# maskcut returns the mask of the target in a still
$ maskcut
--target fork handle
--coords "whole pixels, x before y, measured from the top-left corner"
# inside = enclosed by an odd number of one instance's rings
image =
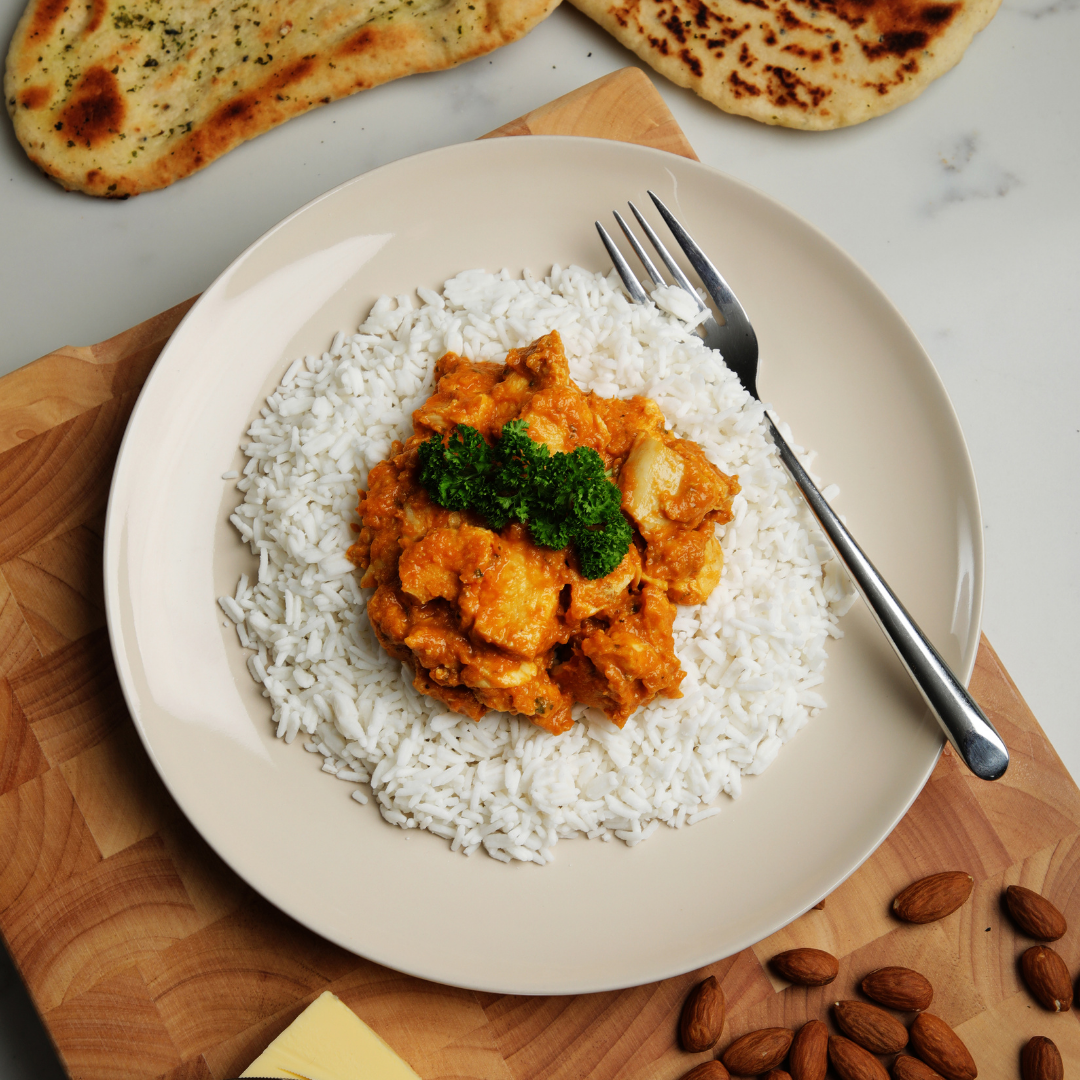
[[[766,412],[766,419],[780,458],[806,499],[813,513],[856,585],[860,593],[955,750],[973,773],[984,780],[996,780],[1004,774],[1009,764],[1009,753],[997,731],[908,613],[822,495]]]

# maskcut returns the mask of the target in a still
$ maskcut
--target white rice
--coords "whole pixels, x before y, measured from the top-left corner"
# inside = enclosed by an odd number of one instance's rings
[[[233,596],[219,599],[249,655],[248,668],[272,703],[277,735],[290,743],[302,730],[326,771],[353,785],[352,798],[366,804],[370,790],[384,819],[401,827],[428,829],[468,855],[482,847],[496,859],[549,862],[559,839],[581,834],[637,844],[663,824],[681,828],[721,812],[720,795],[740,796],[743,775],[760,773],[826,703],[821,694],[828,636],[840,637],[837,619],[853,600],[846,580],[764,433],[763,409],[685,323],[655,306],[630,304],[615,278],[557,265],[544,280],[469,270],[447,282],[441,295],[421,288],[419,308],[410,296],[382,297],[354,336],[337,335],[327,353],[295,360],[248,432],[247,464],[237,486],[245,497],[231,519],[260,561],[257,582],[242,577]],[[679,610],[674,626],[676,651],[686,673],[681,700],[658,699],[634,714],[621,731],[600,713],[578,705],[572,730],[554,737],[525,719],[490,713],[477,723],[414,691],[409,670],[380,650],[365,615],[366,596],[344,552],[352,542],[358,489],[366,486],[368,470],[411,433],[411,414],[433,391],[433,362],[447,350],[492,361],[556,328],[561,333],[575,382],[604,396],[645,394],[657,401],[675,433],[700,443],[716,466],[740,477],[733,522],[716,530],[726,558],[721,582],[705,604]],[[685,318],[677,296],[658,290],[655,300]]]

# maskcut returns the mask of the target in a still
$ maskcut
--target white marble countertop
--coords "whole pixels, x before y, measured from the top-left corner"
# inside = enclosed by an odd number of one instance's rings
[[[842,245],[890,295],[937,364],[966,434],[982,498],[987,556],[983,628],[1073,775],[1080,776],[1080,728],[1069,658],[1080,653],[1080,500],[1080,359],[1073,335],[1080,281],[1080,106],[1073,75],[1080,30],[1079,0],[1007,0],[958,65],[913,102],[863,125],[831,133],[797,133],[729,116],[650,73],[702,161],[751,184],[795,210]],[[0,375],[64,344],[93,344],[201,291],[234,256],[286,214],[329,188],[374,166],[430,148],[468,140],[636,59],[567,4],[524,40],[456,70],[401,80],[309,113],[243,146],[187,181],[123,203],[65,193],[30,166],[5,121],[0,126]],[[15,979],[0,956],[0,1080],[49,1080],[62,1075]],[[0,0],[0,39],[8,41],[24,0]]]

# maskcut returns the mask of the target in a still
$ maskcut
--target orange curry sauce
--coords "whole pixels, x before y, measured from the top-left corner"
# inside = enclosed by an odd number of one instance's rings
[[[367,606],[369,621],[386,652],[412,666],[415,688],[444,702],[451,710],[478,719],[491,709],[524,715],[553,734],[568,730],[575,701],[597,708],[621,727],[634,710],[659,694],[676,699],[684,675],[674,651],[672,628],[677,604],[701,604],[719,583],[723,556],[712,525],[731,521],[731,502],[740,485],[713,466],[696,443],[670,435],[658,405],[643,396],[625,400],[584,394],[571,379],[559,334],[555,331],[526,347],[509,351],[505,364],[469,361],[449,352],[436,363],[437,392],[413,415],[414,435],[372,470],[358,507],[363,524],[348,557],[364,571],[362,586],[376,589]],[[536,545],[518,523],[494,533],[475,513],[446,510],[433,502],[419,482],[418,446],[434,433],[446,438],[458,423],[475,427],[490,443],[507,421],[527,420],[529,435],[559,453],[587,445],[598,452],[623,494],[622,509],[634,527],[633,542],[621,564],[607,577],[589,581],[579,574],[573,549],[553,550]]]

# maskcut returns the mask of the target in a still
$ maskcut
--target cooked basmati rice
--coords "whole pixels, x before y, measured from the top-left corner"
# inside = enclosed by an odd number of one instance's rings
[[[383,819],[402,827],[427,829],[471,855],[481,847],[498,860],[551,861],[557,840],[579,834],[635,844],[655,833],[661,822],[677,828],[721,813],[721,792],[737,798],[745,776],[763,772],[783,745],[826,705],[819,691],[826,663],[825,640],[840,636],[836,618],[851,605],[846,578],[779,462],[763,425],[763,408],[678,315],[686,315],[677,297],[658,290],[653,305],[632,305],[613,276],[557,266],[542,280],[480,271],[460,273],[440,293],[418,289],[419,307],[409,295],[379,298],[356,334],[336,336],[328,352],[294,361],[248,432],[248,461],[237,487],[245,494],[231,520],[259,559],[258,580],[240,579],[234,596],[218,600],[249,653],[248,668],[271,702],[278,738],[307,734],[307,748],[322,755],[322,771],[364,787],[372,792]],[[411,413],[433,392],[433,364],[446,350],[472,359],[502,360],[508,350],[558,329],[570,364],[571,375],[581,388],[609,396],[649,395],[678,436],[698,441],[714,465],[739,477],[733,522],[716,530],[726,559],[720,584],[704,605],[679,609],[674,625],[675,647],[687,677],[682,683],[683,698],[661,698],[638,710],[621,731],[600,713],[578,704],[570,731],[554,737],[525,719],[489,712],[480,722],[450,712],[412,688],[411,673],[377,644],[365,614],[367,594],[344,553],[353,538],[357,489],[366,486],[368,470],[411,434]],[[367,802],[361,786],[353,787],[355,801]]]

